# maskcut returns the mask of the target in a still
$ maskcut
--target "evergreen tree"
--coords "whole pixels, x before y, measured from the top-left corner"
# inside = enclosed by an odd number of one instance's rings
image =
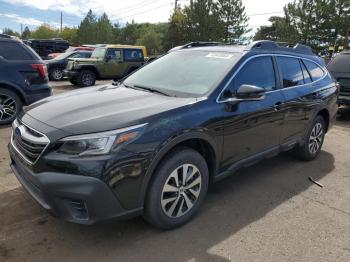
[[[25,26],[24,30],[21,37],[23,39],[29,39],[31,34],[31,32],[29,28],[27,27],[29,26]]]
[[[106,13],[103,13],[102,16],[98,19],[96,27],[97,28],[96,33],[96,37],[97,43],[111,43],[113,38],[113,26],[108,17]]]
[[[97,42],[97,32],[96,34],[97,28],[97,21],[96,17],[93,13],[90,9],[86,16],[80,24],[78,28],[77,37],[78,42],[82,44],[96,44]]]
[[[223,36],[224,41],[228,43],[235,43],[239,41],[244,35],[250,31],[247,29],[248,23],[247,25],[249,19],[246,14],[245,9],[242,3],[242,0],[218,0],[217,3],[218,12],[220,21],[222,22]]]

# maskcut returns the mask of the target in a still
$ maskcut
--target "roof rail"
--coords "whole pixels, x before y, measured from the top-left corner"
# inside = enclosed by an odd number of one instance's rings
[[[177,46],[169,50],[168,52],[176,51],[177,50],[190,48],[197,47],[213,46],[217,46],[221,44],[222,43],[216,42],[203,42],[197,41],[199,42],[191,42],[181,46]]]
[[[314,55],[312,48],[306,45],[301,44],[297,44],[293,46],[293,44],[287,43],[280,43],[268,40],[262,40],[260,41],[256,41],[247,46],[245,50],[247,51],[255,49],[267,50],[272,51],[277,51],[294,52],[309,55]]]

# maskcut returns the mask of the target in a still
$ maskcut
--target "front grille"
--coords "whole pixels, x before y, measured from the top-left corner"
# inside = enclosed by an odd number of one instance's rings
[[[340,92],[350,93],[350,79],[348,78],[338,78],[337,80],[340,85]]]
[[[40,156],[42,154],[49,143],[49,139],[44,135],[28,126],[21,123],[16,119],[13,123],[13,130],[11,140],[12,145],[17,152],[24,160],[30,164],[35,163]]]

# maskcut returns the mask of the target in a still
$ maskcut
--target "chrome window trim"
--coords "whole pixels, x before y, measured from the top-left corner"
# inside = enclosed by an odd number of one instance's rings
[[[26,163],[30,165],[34,165],[41,157],[46,150],[50,144],[50,141],[48,137],[44,134],[31,127],[22,122],[20,124],[17,119],[15,119],[12,124],[12,130],[11,137],[10,141],[11,145],[16,152]],[[13,139],[14,133],[14,129],[20,125],[23,125],[28,128],[31,129],[41,135],[45,138],[47,139],[47,144],[34,162],[30,160],[19,150],[15,144]]]
[[[227,101],[225,100],[220,100],[220,98],[222,94],[227,88],[234,78],[248,62],[258,57],[264,57],[268,56],[273,57],[287,57],[305,60],[309,61],[315,64],[320,68],[321,68],[324,74],[323,77],[317,80],[310,83],[284,88],[267,91],[266,94],[272,93],[277,91],[290,89],[292,88],[296,88],[316,83],[323,80],[329,74],[327,70],[325,70],[325,67],[314,61],[310,59],[302,57],[290,55],[280,54],[258,54],[260,55],[255,55],[250,57],[244,61],[227,82],[217,97],[216,100],[217,103],[224,103]]]

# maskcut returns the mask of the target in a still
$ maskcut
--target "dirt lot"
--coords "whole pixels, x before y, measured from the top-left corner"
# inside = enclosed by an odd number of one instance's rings
[[[10,170],[6,146],[9,140],[10,128],[0,128],[0,261],[260,261],[349,261],[350,251],[350,111],[328,134],[320,157],[315,161],[308,163],[300,162],[285,154],[240,171],[236,175],[213,186],[199,215],[190,223],[179,229],[166,232],[154,229],[139,218],[132,220],[92,226],[83,226],[67,223],[53,218],[40,208],[21,187]],[[62,81],[55,90],[56,94],[70,89]],[[308,181],[309,175],[324,185],[323,189]]]

